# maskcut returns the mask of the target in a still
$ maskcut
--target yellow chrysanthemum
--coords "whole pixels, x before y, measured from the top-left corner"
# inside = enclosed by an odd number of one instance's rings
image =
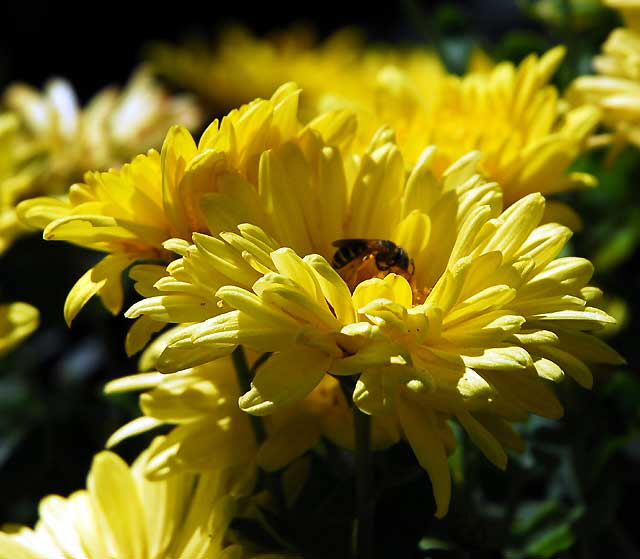
[[[576,78],[567,93],[567,99],[575,105],[586,104],[594,104],[601,108],[603,124],[613,130],[613,137],[600,136],[597,141],[613,141],[619,148],[629,142],[640,147],[640,33],[631,29],[620,28],[613,31],[603,46],[603,54],[594,58],[593,64],[599,76],[584,76]]]
[[[150,451],[145,451],[131,467],[111,452],[105,451],[95,456],[87,481],[87,489],[78,491],[67,498],[51,495],[40,501],[40,519],[34,529],[13,525],[4,526],[0,536],[0,559],[242,559],[247,557],[239,546],[224,547],[227,527],[233,516],[233,501],[228,495],[228,482],[222,473],[199,475],[186,474],[151,483],[142,474]]]
[[[460,78],[452,76],[427,84],[420,84],[410,73],[387,67],[379,73],[375,96],[362,101],[372,128],[376,128],[382,124],[392,127],[396,133],[399,145],[409,162],[415,162],[425,145],[432,144],[439,147],[439,169],[444,169],[470,150],[478,150],[484,154],[478,169],[489,179],[499,183],[504,193],[504,201],[507,206],[531,192],[550,194],[576,187],[595,185],[595,179],[589,175],[567,172],[568,167],[585,148],[586,141],[598,122],[599,112],[592,107],[583,107],[566,112],[562,112],[557,90],[548,81],[563,57],[564,49],[558,46],[541,57],[530,55],[517,67],[508,62],[499,63],[489,72],[471,73]],[[367,116],[361,114],[362,131],[366,132]]]
[[[17,168],[10,184],[4,181],[0,214],[0,249],[7,246],[19,231],[23,230],[15,217],[15,204],[27,198],[40,195],[62,195],[71,183],[80,179],[87,169],[105,170],[111,167],[118,167],[132,156],[151,147],[159,146],[169,127],[175,124],[182,124],[190,128],[198,127],[202,118],[194,102],[186,97],[171,97],[163,90],[146,69],[137,71],[122,92],[114,88],[105,89],[96,95],[84,109],[80,109],[71,84],[61,79],[49,81],[42,94],[28,85],[17,84],[8,88],[4,96],[4,106],[14,114],[19,123],[19,134],[23,152],[30,152],[28,163]],[[9,155],[4,144],[0,146],[0,158],[7,160]]]
[[[252,264],[245,262],[237,251],[225,247],[225,243],[199,233],[192,235],[197,247],[190,248],[185,238],[168,240],[163,247],[185,257],[169,265],[169,277],[162,266],[145,265],[133,267],[130,275],[137,281],[136,288],[147,299],[129,311],[131,318],[143,315],[130,334],[127,344],[130,354],[146,343],[149,329],[158,329],[158,321],[182,323],[199,321],[223,312],[226,308],[215,295],[216,288],[231,284],[249,289],[272,264],[268,253],[279,247],[288,245],[300,254],[320,253],[329,258],[335,250],[333,243],[336,239],[359,237],[389,239],[404,247],[416,259],[421,260],[426,246],[451,246],[455,241],[454,232],[476,204],[488,204],[497,209],[500,203],[500,191],[496,183],[485,183],[475,172],[479,155],[472,153],[447,170],[440,181],[433,173],[434,149],[429,147],[408,177],[398,147],[387,140],[393,136],[383,128],[373,141],[370,149],[352,170],[352,158],[343,161],[339,149],[328,146],[317,133],[307,130],[297,141],[290,141],[264,153],[260,157],[255,186],[233,181],[234,190],[209,194],[203,198],[203,216],[212,235],[240,227],[240,234],[222,233],[226,241],[236,250],[250,250],[253,255]],[[416,264],[416,281],[427,285],[447,262],[433,259],[428,269]],[[198,364],[201,356],[189,350],[178,362],[183,369]],[[230,268],[215,255],[219,249],[235,261]],[[181,293],[185,284],[196,283],[188,289],[192,298]],[[205,180],[206,172],[201,179],[196,168],[193,180]],[[242,224],[246,219],[262,228]],[[222,267],[212,273],[219,262]]]
[[[338,383],[334,378],[326,377],[303,401],[265,419],[265,440],[257,446],[248,416],[239,409],[237,402],[240,395],[234,370],[230,359],[226,357],[217,361],[168,375],[155,372],[143,373],[111,381],[106,388],[107,393],[135,390],[145,390],[140,399],[140,406],[144,415],[119,429],[108,441],[107,446],[113,446],[125,438],[165,424],[177,425],[161,444],[157,445],[149,455],[145,474],[151,479],[158,479],[184,471],[200,471],[237,466],[251,467],[256,464],[266,471],[275,471],[285,467],[317,444],[322,436],[344,448],[354,448],[352,416]],[[381,418],[373,424],[372,442],[375,449],[387,448],[399,440],[399,431],[392,418]]]
[[[294,81],[302,88],[302,117],[311,118],[335,104],[348,105],[359,102],[364,88],[372,87],[380,69],[391,63],[406,68],[426,86],[445,75],[444,67],[433,53],[420,49],[396,49],[389,47],[366,47],[362,35],[354,29],[344,29],[335,33],[322,43],[318,43],[309,28],[295,28],[261,39],[242,28],[230,28],[221,33],[214,51],[203,45],[175,46],[161,43],[150,50],[151,64],[160,74],[197,93],[216,106],[231,107],[248,102],[256,97],[268,98],[283,82]]]
[[[498,182],[504,190],[507,205],[532,192],[540,191],[547,194],[595,184],[594,177],[580,173],[567,173],[569,166],[586,147],[586,141],[598,123],[599,113],[593,106],[565,111],[555,88],[547,83],[563,57],[564,49],[559,46],[541,57],[530,55],[517,67],[508,62],[498,64],[490,70],[476,71],[477,65],[461,78],[446,73],[441,63],[433,54],[420,50],[366,49],[346,32],[315,48],[312,41],[302,41],[293,32],[271,40],[260,40],[238,31],[222,37],[217,52],[164,46],[155,53],[156,63],[165,74],[175,77],[184,84],[194,85],[218,101],[245,99],[270,93],[279,81],[294,80],[303,88],[304,119],[334,108],[349,108],[359,116],[359,147],[367,146],[376,129],[387,125],[394,130],[408,163],[415,163],[425,145],[438,145],[441,171],[467,152],[477,149],[485,154],[480,168],[487,178]],[[579,227],[579,218],[566,206],[553,203],[548,206],[549,219],[563,218],[572,227]]]
[[[37,328],[39,321],[39,314],[37,309],[28,304],[20,302],[5,304],[0,305],[0,355],[5,353],[20,343],[27,337]]]
[[[39,172],[41,164],[42,150],[27,140],[20,131],[20,124],[17,116],[9,113],[2,113],[0,117],[0,255],[12,244],[16,236],[23,230],[24,226],[19,223],[15,211],[15,206],[30,189],[33,179]]]
[[[160,154],[153,150],[136,158],[120,170],[86,173],[85,182],[71,186],[68,202],[52,198],[37,198],[23,202],[19,210],[21,219],[32,226],[43,228],[45,240],[61,240],[108,253],[102,261],[83,276],[70,292],[65,305],[65,317],[69,323],[92,295],[98,294],[108,309],[117,314],[122,304],[121,274],[133,261],[149,259],[171,260],[172,255],[161,246],[169,238],[190,239],[194,231],[210,232],[209,225],[200,207],[204,195],[215,193],[216,200],[224,200],[234,195],[240,199],[256,189],[260,156],[267,150],[276,148],[284,142],[302,137],[312,128],[322,131],[330,140],[338,142],[353,129],[346,117],[337,115],[330,119],[322,116],[304,129],[297,119],[298,89],[292,84],[286,84],[269,100],[258,100],[232,112],[219,123],[215,121],[208,127],[197,145],[188,131],[182,127],[173,127],[168,134]]]
[[[514,448],[521,444],[507,422],[524,419],[529,412],[556,419],[563,410],[545,383],[568,374],[585,386],[591,385],[590,362],[620,362],[619,355],[590,334],[614,319],[587,304],[598,291],[586,286],[593,270],[590,262],[579,258],[556,258],[571,232],[558,224],[540,225],[546,204],[540,194],[530,194],[500,214],[500,193],[496,185],[484,183],[476,173],[479,156],[471,153],[445,172],[442,180],[433,171],[436,151],[428,149],[408,177],[400,152],[383,132],[362,160],[353,185],[346,186],[340,160],[321,143],[300,148],[289,143],[261,157],[259,190],[251,196],[208,205],[209,221],[238,226],[238,232],[222,232],[219,239],[195,233],[193,246],[180,239],[164,244],[181,255],[155,285],[155,295],[134,305],[126,315],[163,322],[196,323],[178,328],[157,362],[162,371],[173,371],[204,363],[228,354],[239,344],[260,352],[274,353],[256,373],[251,390],[239,399],[242,409],[261,416],[303,400],[327,375],[360,375],[353,397],[360,409],[372,415],[395,414],[418,458],[433,480],[439,517],[447,511],[450,488],[446,452],[455,444],[445,420],[455,417],[490,459],[503,468],[507,459],[502,447]],[[408,274],[388,274],[362,261],[364,273],[342,278],[328,263],[334,251],[332,240],[347,238],[389,238],[408,252],[416,268]],[[254,225],[236,223],[243,214],[269,230],[269,235]],[[317,177],[333,177],[319,184]]]

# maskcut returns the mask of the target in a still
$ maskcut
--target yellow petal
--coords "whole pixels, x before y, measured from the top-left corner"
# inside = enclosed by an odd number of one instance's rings
[[[504,260],[509,261],[531,233],[540,222],[545,208],[545,199],[539,194],[535,193],[522,198],[503,213],[500,219],[503,223],[484,248],[484,252],[490,252],[494,250],[498,250],[503,253]]]
[[[139,301],[126,311],[125,316],[134,319],[140,317],[144,317],[158,324],[162,327],[162,323],[181,323],[202,321],[219,314],[220,310],[213,302],[189,295],[163,295],[147,298]]]
[[[32,333],[37,328],[39,320],[39,311],[34,307],[25,303],[18,302],[0,306],[0,355],[10,350]]]
[[[570,376],[583,387],[587,388],[591,388],[593,383],[593,378],[588,366],[578,357],[559,348],[551,346],[544,346],[540,350],[544,356],[551,360],[560,366],[564,372]]]
[[[499,468],[503,470],[506,468],[507,458],[505,451],[496,439],[473,415],[466,411],[456,412],[456,417],[467,432],[476,446],[478,446],[485,456],[488,459]]]
[[[125,339],[125,350],[128,356],[131,356],[142,350],[147,344],[151,338],[152,335],[164,328],[165,323],[156,321],[149,317],[144,316],[137,319],[129,329]]]
[[[116,379],[107,383],[104,388],[105,394],[142,390],[146,390],[157,386],[162,381],[165,376],[157,372],[152,372],[148,373],[140,373]]]
[[[165,422],[151,417],[142,416],[131,421],[116,430],[109,438],[105,444],[105,447],[109,449],[117,445],[125,439],[141,434],[165,424]]]
[[[405,278],[394,273],[390,273],[382,279],[374,278],[361,282],[356,288],[353,295],[353,303],[357,309],[363,309],[372,302],[379,299],[397,303],[406,308],[410,308],[412,304],[413,293],[411,287]]]
[[[281,248],[271,253],[271,258],[279,273],[292,280],[308,293],[313,301],[320,304],[324,304],[324,297],[320,289],[319,283],[311,270],[306,267],[303,260],[292,250],[288,248]]]
[[[116,253],[105,257],[99,263],[84,274],[73,287],[67,296],[64,307],[64,317],[69,327],[77,314],[93,295],[98,294],[109,311],[116,315],[120,310],[123,300],[122,280],[121,279],[122,273],[131,263],[133,258],[129,255]]]
[[[58,219],[68,216],[70,211],[70,207],[68,202],[56,198],[42,197],[26,200],[18,204],[16,211],[21,222],[35,228],[44,229],[52,222]]]
[[[555,382],[561,382],[564,378],[564,372],[557,364],[550,360],[542,357],[540,357],[535,359],[534,364],[536,371],[540,377]]]
[[[254,415],[265,415],[303,399],[317,386],[324,376],[330,365],[331,358],[322,352],[314,349],[302,346],[294,346],[292,349],[273,354],[266,363],[259,368],[252,383],[251,390],[239,398],[239,406],[245,411]]]
[[[88,490],[99,514],[101,521],[105,527],[113,536],[113,544],[118,555],[132,559],[146,559],[147,551],[147,534],[143,512],[138,492],[128,466],[121,459],[111,452],[102,452],[95,456],[87,482]]]
[[[321,290],[324,296],[331,306],[339,321],[344,324],[348,324],[354,322],[356,318],[356,313],[350,292],[348,287],[344,281],[325,259],[318,255],[307,255],[303,259],[314,271]]]
[[[303,416],[287,422],[275,431],[270,431],[266,440],[259,448],[257,456],[257,464],[266,471],[275,471],[283,468],[312,448],[321,440],[320,419]]]
[[[190,231],[185,220],[184,208],[178,193],[179,184],[183,177],[188,162],[196,156],[197,152],[196,144],[187,129],[181,126],[173,126],[168,132],[163,145],[161,155],[163,209],[176,230],[176,236],[188,239]]]
[[[350,144],[357,129],[357,122],[356,115],[352,112],[348,110],[336,110],[323,113],[313,119],[307,126],[310,128],[319,132],[326,143],[331,146],[346,147]]]
[[[431,411],[420,407],[405,396],[398,405],[398,416],[406,437],[414,452],[421,466],[426,469],[430,477],[436,502],[436,517],[441,518],[445,516],[448,510],[451,494],[451,476],[447,456],[443,442],[440,437],[435,414]]]

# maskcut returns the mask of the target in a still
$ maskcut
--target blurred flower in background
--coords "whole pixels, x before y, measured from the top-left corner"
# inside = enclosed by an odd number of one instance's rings
[[[575,105],[582,104],[593,104],[601,108],[603,112],[602,121],[605,126],[613,131],[612,135],[599,137],[593,140],[598,143],[612,143],[618,152],[628,141],[640,147],[640,33],[628,28],[620,28],[613,31],[602,47],[603,54],[594,58],[593,65],[599,76],[580,76],[573,82],[567,94],[567,99]]]
[[[29,304],[17,302],[17,303],[4,304],[0,305],[0,355],[4,354],[14,347],[19,344],[37,328],[38,324],[39,316],[38,310]]]
[[[278,87],[288,81],[295,81],[304,92],[301,98],[301,118],[306,121],[335,104],[349,105],[358,103],[366,89],[371,88],[380,69],[389,64],[409,70],[425,84],[445,74],[442,64],[432,53],[419,48],[399,49],[387,45],[371,46],[361,32],[353,27],[335,32],[321,43],[308,27],[296,27],[261,39],[242,27],[233,27],[222,32],[214,45],[196,43],[179,46],[166,43],[159,43],[150,47],[147,53],[151,67],[162,76],[198,95],[214,107],[227,110],[250,101],[257,97],[269,98]]]
[[[619,11],[624,21],[626,26],[636,31],[640,31],[640,2],[637,0],[603,0],[603,3],[607,6],[615,9]]]
[[[564,56],[564,48],[553,49],[541,57],[530,55],[519,66],[505,61],[494,66],[478,49],[471,58],[469,72],[460,78],[447,72],[443,63],[435,53],[427,49],[366,46],[352,31],[344,30],[319,45],[299,29],[268,39],[258,39],[239,29],[222,35],[216,48],[158,45],[150,53],[152,64],[160,74],[199,94],[214,105],[225,106],[232,101],[246,102],[255,95],[269,95],[283,81],[294,81],[302,88],[301,115],[303,122],[328,110],[345,108],[357,114],[358,126],[355,150],[365,150],[377,128],[385,125],[392,128],[408,164],[415,163],[425,145],[439,145],[436,166],[441,172],[464,154],[476,148],[484,154],[479,167],[487,178],[501,184],[507,205],[532,192],[551,194],[569,189],[595,185],[596,179],[583,173],[568,173],[569,167],[586,148],[587,139],[598,123],[599,111],[594,107],[583,107],[567,110],[559,99],[559,91],[548,82]],[[567,205],[551,202],[548,206],[548,221],[559,220],[575,229],[580,227],[580,219]]]
[[[49,80],[42,93],[28,85],[14,84],[5,91],[3,107],[9,113],[4,115],[2,157],[4,169],[11,165],[14,170],[3,182],[0,210],[0,249],[6,249],[18,233],[24,230],[15,216],[15,206],[22,200],[40,195],[62,196],[71,184],[81,179],[85,171],[118,168],[134,154],[160,144],[170,124],[180,123],[191,129],[197,128],[201,121],[200,111],[188,95],[172,97],[153,79],[148,70],[140,68],[122,91],[112,87],[102,91],[92,98],[85,108],[80,108],[73,88],[67,81],[60,79]]]

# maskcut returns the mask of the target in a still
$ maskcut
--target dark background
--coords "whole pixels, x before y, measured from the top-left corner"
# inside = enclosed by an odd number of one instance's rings
[[[207,36],[231,22],[243,24],[260,34],[302,22],[312,24],[322,37],[341,27],[353,25],[363,28],[373,40],[391,42],[424,41],[429,28],[435,21],[435,11],[443,6],[458,6],[463,15],[463,21],[456,23],[460,28],[496,41],[507,31],[532,26],[512,0],[472,0],[464,2],[440,2],[411,0],[391,1],[378,5],[368,2],[298,2],[291,8],[272,2],[213,2],[179,3],[169,9],[169,4],[116,0],[102,3],[49,2],[37,0],[33,2],[3,2],[0,11],[3,33],[0,39],[1,83],[22,80],[40,86],[49,76],[58,75],[72,79],[84,98],[108,83],[124,81],[139,60],[142,47],[150,41],[160,40],[177,41],[194,34]]]

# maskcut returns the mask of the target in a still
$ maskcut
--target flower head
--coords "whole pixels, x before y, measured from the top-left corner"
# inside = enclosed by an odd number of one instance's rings
[[[638,59],[640,52],[640,32],[632,29],[618,28],[612,32],[602,47],[603,54],[594,58],[593,64],[599,75],[578,77],[572,84],[567,94],[567,99],[575,105],[594,104],[602,110],[602,123],[613,131],[613,138],[600,137],[600,141],[612,141],[620,147],[630,142],[640,147],[640,66]]]
[[[13,525],[5,526],[0,534],[0,558],[5,559],[61,559],[67,557],[78,559],[202,559],[243,556],[240,549],[226,548],[225,533],[234,512],[232,499],[228,495],[228,484],[224,475],[219,473],[196,476],[187,474],[156,482],[146,481],[143,472],[148,455],[160,441],[156,440],[148,451],[144,452],[131,467],[114,454],[107,451],[96,454],[87,479],[87,489],[75,492],[67,498],[51,495],[40,501],[40,518],[35,529]]]
[[[353,102],[359,107],[359,122],[364,141],[371,131],[384,124],[394,129],[399,146],[409,163],[416,162],[424,146],[431,144],[438,146],[436,169],[443,170],[472,149],[483,153],[478,170],[489,180],[498,182],[503,191],[505,207],[534,191],[548,195],[573,188],[595,185],[594,177],[581,173],[568,172],[570,165],[586,148],[587,140],[599,122],[599,111],[591,106],[564,111],[555,87],[548,82],[564,56],[564,49],[558,46],[542,56],[530,55],[517,66],[509,62],[501,62],[489,70],[469,73],[461,77],[449,75],[423,81],[409,70],[390,66],[379,71],[374,86],[360,92],[362,96]],[[559,208],[555,202],[548,210],[548,220],[553,221]],[[576,227],[579,219],[575,216],[569,221]],[[562,206],[562,214],[567,215],[567,206]]]
[[[20,343],[27,337],[37,328],[39,321],[39,314],[37,309],[26,303],[17,302],[13,303],[0,305],[0,355],[5,353]]]
[[[138,156],[119,170],[86,173],[85,182],[71,186],[68,201],[51,198],[37,198],[21,203],[19,212],[22,220],[33,226],[43,228],[45,240],[62,240],[107,253],[106,257],[79,280],[70,293],[65,306],[65,317],[69,323],[91,296],[98,293],[109,310],[117,314],[122,304],[121,273],[134,261],[151,259],[170,260],[172,255],[161,247],[163,242],[171,238],[189,239],[195,231],[209,232],[209,226],[201,211],[202,196],[215,193],[223,200],[232,192],[250,191],[256,182],[258,162],[261,153],[297,136],[302,128],[297,119],[297,90],[291,83],[278,90],[271,100],[259,100],[232,112],[219,123],[215,120],[202,136],[197,146],[187,129],[179,126],[172,128],[168,134],[160,155],[154,150]]]
[[[24,199],[40,195],[61,196],[71,183],[80,179],[88,169],[103,170],[120,167],[124,161],[141,151],[160,144],[169,126],[180,122],[190,128],[196,128],[200,123],[201,116],[194,102],[185,96],[170,97],[157,83],[146,69],[139,69],[121,92],[114,88],[105,89],[96,95],[84,109],[80,109],[73,87],[64,79],[54,79],[47,84],[43,93],[23,84],[13,84],[4,94],[5,107],[13,113],[22,147],[19,158],[5,146],[0,146],[0,157],[7,159],[13,153],[13,160],[20,159],[20,166],[8,178],[13,182],[7,190],[11,200],[4,200],[0,209],[0,237],[7,245],[16,234],[23,231],[15,215],[15,206]]]
[[[321,165],[338,164],[331,151],[319,146],[320,159],[288,143],[261,158],[259,193],[269,197],[259,223],[269,228],[273,237],[254,225],[239,224],[236,232],[221,232],[220,239],[195,233],[194,244],[170,241],[166,246],[182,254],[155,285],[158,294],[134,305],[126,315],[160,321],[186,323],[172,335],[157,364],[164,372],[212,361],[231,352],[237,345],[274,354],[257,371],[250,390],[239,399],[242,410],[266,416],[305,399],[326,376],[359,375],[352,400],[369,415],[395,415],[419,460],[432,477],[439,517],[447,511],[450,488],[446,456],[455,443],[446,421],[455,417],[494,464],[505,467],[505,448],[518,448],[521,444],[508,422],[524,419],[529,412],[557,419],[563,410],[546,383],[561,380],[566,373],[585,386],[592,384],[588,363],[621,362],[617,354],[591,334],[614,319],[588,303],[598,291],[587,286],[593,266],[581,258],[557,258],[571,232],[559,224],[540,225],[546,204],[541,194],[530,194],[501,213],[499,190],[476,175],[478,156],[472,153],[448,169],[441,179],[434,171],[435,151],[428,149],[408,177],[398,147],[382,138],[362,160],[352,187],[339,180],[326,181],[320,195],[314,189]],[[351,285],[343,267],[331,267],[332,239],[388,239],[403,247],[413,260],[411,271],[372,266],[368,254],[355,262],[373,272],[370,279],[359,276],[357,285]],[[211,218],[234,222],[244,201],[232,207],[219,205]],[[332,167],[331,177],[346,176]]]
[[[301,109],[303,119],[311,118],[337,104],[349,106],[359,102],[365,89],[372,86],[380,69],[390,64],[408,69],[424,83],[440,78],[446,73],[442,64],[432,53],[416,48],[399,50],[389,47],[366,48],[361,32],[349,28],[338,31],[322,42],[318,42],[310,29],[300,27],[273,34],[266,38],[258,38],[245,29],[237,27],[222,32],[213,49],[201,44],[178,46],[163,44],[155,45],[150,51],[150,61],[155,70],[169,79],[195,92],[215,106],[230,107],[245,103],[256,97],[269,97],[283,82],[294,81],[302,88]]]
[[[152,77],[147,69],[141,68],[135,73],[122,91],[112,87],[102,90],[90,101],[84,109],[80,109],[74,90],[66,80],[57,78],[47,82],[43,94],[26,84],[14,84],[7,89],[4,96],[5,106],[19,116],[22,125],[32,141],[42,146],[47,152],[48,158],[46,182],[55,184],[61,193],[73,180],[81,177],[86,169],[105,169],[119,165],[133,154],[159,144],[172,124],[181,123],[190,128],[198,127],[201,117],[195,104],[186,97],[170,97]]]

